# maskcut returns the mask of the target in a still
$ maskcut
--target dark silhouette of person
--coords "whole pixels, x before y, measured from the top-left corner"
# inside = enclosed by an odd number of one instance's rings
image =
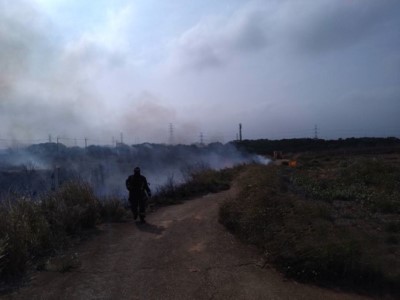
[[[146,201],[148,197],[151,197],[151,191],[148,185],[147,180],[140,172],[140,168],[136,167],[134,170],[134,174],[129,176],[126,180],[126,187],[129,192],[129,201],[131,205],[131,208],[133,215],[135,221],[139,215],[141,223],[145,223],[145,217]]]

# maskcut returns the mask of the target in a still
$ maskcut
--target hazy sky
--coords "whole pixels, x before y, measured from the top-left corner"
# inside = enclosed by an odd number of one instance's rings
[[[331,138],[354,136],[400,136],[400,0],[272,0],[256,1],[234,0],[114,0],[0,0],[0,139],[35,140],[46,139],[48,135],[79,140],[88,137],[94,142],[109,143],[123,131],[125,142],[169,142],[169,123],[173,125],[175,142],[197,142],[202,131],[206,141],[229,141],[236,138],[238,124],[243,123],[243,138],[313,137],[316,123],[320,137]]]

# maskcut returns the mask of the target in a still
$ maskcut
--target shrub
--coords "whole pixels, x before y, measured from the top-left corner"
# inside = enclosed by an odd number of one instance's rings
[[[184,200],[209,193],[214,193],[229,189],[232,180],[242,167],[241,165],[230,169],[225,169],[217,171],[205,168],[202,164],[202,167],[194,171],[191,169],[186,170],[187,181],[183,184],[177,185],[174,180],[173,175],[169,178],[166,184],[158,189],[153,199],[155,203],[163,205],[180,203]]]
[[[58,191],[47,194],[42,201],[42,208],[51,227],[54,232],[64,231],[68,234],[73,234],[78,233],[83,229],[93,228],[99,220],[99,201],[95,196],[91,187],[87,183],[79,182],[68,182],[61,187]]]
[[[67,245],[71,234],[79,234],[82,229],[93,228],[99,220],[99,205],[98,201],[89,185],[81,182],[70,182],[61,187],[58,191],[48,193],[36,201],[29,198],[15,196],[4,199],[0,204],[0,279],[4,280],[17,279],[23,275],[32,262],[41,257],[54,254],[56,250],[61,250]]]
[[[0,274],[2,274],[6,261],[7,248],[8,236],[6,236],[0,239]]]
[[[178,192],[178,185],[175,183],[173,174],[169,176],[166,183],[162,186],[158,187],[154,197],[153,196],[153,201],[158,204],[168,205],[169,204],[175,204],[180,202],[181,201],[181,197],[179,193]]]
[[[2,270],[1,277],[8,278],[18,276],[24,273],[31,258],[43,255],[49,245],[49,227],[47,222],[40,209],[39,205],[29,199],[21,199],[12,200],[8,199],[2,202],[1,207],[1,215],[0,228],[2,245],[1,249],[2,255]]]
[[[120,222],[124,220],[127,215],[127,211],[125,208],[123,203],[119,199],[115,198],[108,198],[101,201],[100,202],[100,212],[101,220],[102,220],[106,222]]]

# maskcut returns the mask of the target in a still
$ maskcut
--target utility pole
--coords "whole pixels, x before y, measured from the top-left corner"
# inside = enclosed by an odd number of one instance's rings
[[[317,125],[315,125],[314,130],[314,139],[318,139],[318,129]]]
[[[239,141],[242,141],[242,125],[243,124],[239,123]]]
[[[87,137],[84,138],[85,144],[85,149],[87,149],[87,145],[88,139]]]
[[[171,122],[169,125],[169,142],[171,145],[174,144],[174,130],[173,125]]]

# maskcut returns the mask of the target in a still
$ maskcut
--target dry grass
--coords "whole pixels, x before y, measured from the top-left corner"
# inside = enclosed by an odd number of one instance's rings
[[[107,222],[122,222],[126,220],[130,215],[128,211],[125,207],[123,202],[120,199],[111,197],[109,198],[103,199],[100,203],[100,216],[102,221]]]
[[[187,181],[180,185],[175,184],[172,176],[164,186],[160,187],[153,198],[154,202],[159,205],[163,205],[176,204],[188,199],[210,193],[214,193],[225,190],[230,189],[231,182],[235,175],[239,173],[243,166],[238,166],[236,167],[217,171],[209,169],[193,170],[187,174]]]
[[[44,258],[58,253],[71,245],[72,241],[84,234],[86,230],[95,228],[96,224],[103,221],[119,221],[125,216],[126,212],[121,202],[115,199],[107,199],[99,201],[88,184],[81,182],[67,182],[58,191],[45,194],[40,198],[34,201],[29,198],[15,196],[10,196],[0,202],[0,279],[4,282],[19,280],[27,270],[37,263],[41,264]]]
[[[299,280],[313,282],[324,285],[331,285],[377,292],[389,291],[397,294],[400,281],[400,273],[397,244],[397,221],[386,226],[389,239],[373,234],[368,228],[375,225],[367,217],[356,223],[342,223],[344,216],[337,213],[336,202],[313,198],[299,186],[294,184],[296,176],[307,169],[295,170],[280,166],[250,166],[239,178],[240,191],[239,196],[224,203],[220,210],[220,220],[229,229],[245,241],[255,244],[264,250],[270,261],[286,274]],[[330,174],[323,174],[327,170],[320,166],[321,173],[316,172],[328,181]],[[345,172],[348,181],[357,181],[359,178]],[[367,205],[372,213],[377,205]],[[327,181],[314,179],[318,182],[325,186]],[[354,214],[347,212],[348,218],[352,218]],[[343,195],[338,190],[337,195]]]

